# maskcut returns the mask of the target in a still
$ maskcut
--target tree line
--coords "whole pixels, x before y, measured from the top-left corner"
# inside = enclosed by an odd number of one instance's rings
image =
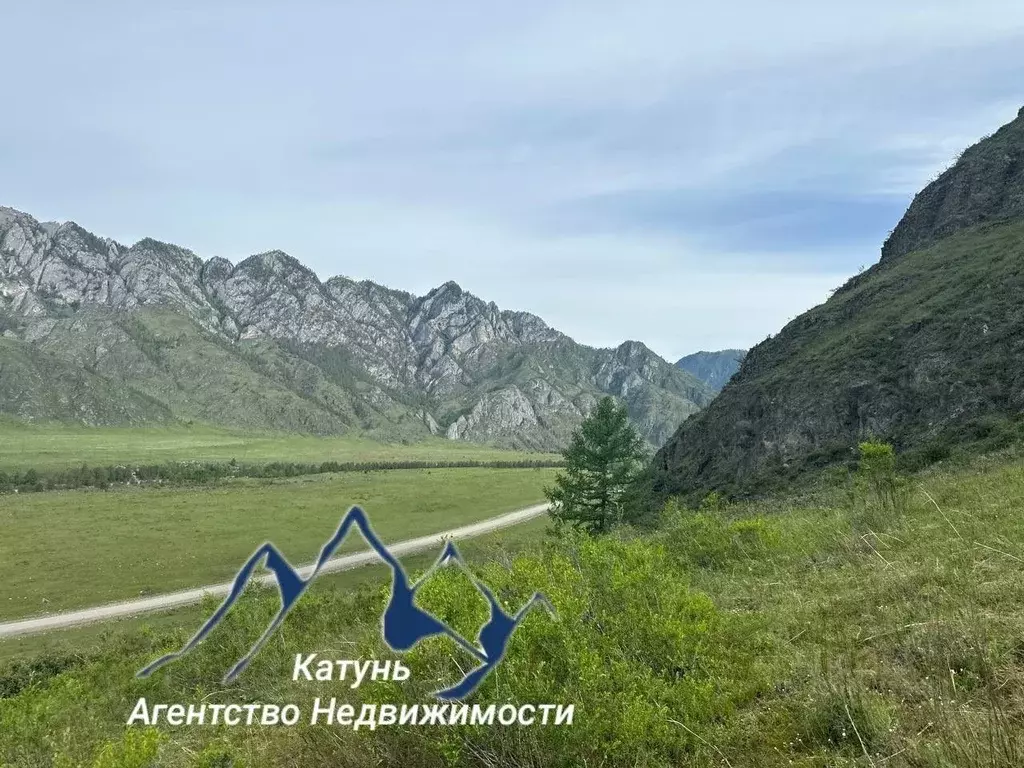
[[[41,471],[33,468],[13,472],[0,470],[0,493],[37,492],[91,487],[105,489],[113,485],[154,484],[164,483],[186,485],[207,483],[234,477],[267,478],[283,478],[330,473],[393,470],[474,468],[518,469],[563,467],[564,461],[545,459],[427,461],[420,460],[344,462],[330,461],[315,463],[291,462],[272,462],[260,464],[243,464],[233,459],[229,462],[202,462],[194,461],[141,465],[93,466],[84,464],[78,467],[57,470]]]

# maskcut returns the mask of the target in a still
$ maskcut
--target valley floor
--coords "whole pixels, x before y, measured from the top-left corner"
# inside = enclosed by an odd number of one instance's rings
[[[260,463],[275,462],[336,462],[501,460],[558,458],[554,455],[506,450],[474,443],[437,438],[415,441],[382,442],[358,435],[332,437],[240,431],[204,425],[156,427],[88,427],[54,423],[29,425],[0,416],[0,471],[35,469],[41,471],[75,468],[83,464],[93,467],[125,463],[148,464],[181,461]]]
[[[900,766],[904,768],[1009,767],[1024,765],[1024,579],[1024,463],[1004,457],[918,475],[906,504],[883,506],[856,483],[827,488],[806,496],[696,511],[667,507],[657,530],[598,539],[545,537],[538,531],[472,560],[477,572],[511,610],[539,589],[549,597],[558,614],[532,613],[514,637],[505,660],[469,702],[575,704],[573,725],[512,727],[461,724],[373,729],[301,724],[294,727],[124,726],[134,702],[297,702],[307,711],[314,696],[335,696],[354,705],[427,702],[431,691],[466,668],[468,656],[439,640],[402,656],[413,675],[404,683],[377,681],[352,690],[347,683],[293,682],[290,674],[295,654],[320,651],[334,658],[393,658],[378,636],[385,594],[380,584],[318,584],[240,680],[225,689],[219,677],[265,624],[277,604],[270,595],[249,594],[217,634],[188,657],[144,681],[133,677],[140,665],[180,643],[195,626],[163,622],[151,630],[132,623],[107,635],[81,634],[78,650],[52,643],[30,654],[22,643],[0,671],[0,765],[61,765],[608,766]],[[430,581],[422,603],[468,638],[487,617],[486,604],[463,576],[441,572]]]
[[[229,580],[245,560],[263,541],[272,541],[295,564],[311,562],[352,504],[365,508],[378,534],[387,542],[413,538],[472,523],[543,501],[543,488],[553,478],[553,470],[464,468],[460,469],[402,470],[329,474],[277,480],[238,478],[193,488],[120,488],[106,491],[82,490],[0,496],[0,561],[5,563],[5,577],[0,583],[0,621],[176,591]],[[338,553],[365,549],[365,543],[357,536],[350,536]]]

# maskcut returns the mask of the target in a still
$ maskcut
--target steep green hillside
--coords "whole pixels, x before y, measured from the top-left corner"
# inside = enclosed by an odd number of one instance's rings
[[[175,420],[171,410],[158,400],[51,355],[27,343],[0,336],[0,412],[25,420],[50,419],[88,423],[167,423]]]
[[[164,308],[145,309],[122,313],[94,308],[60,320],[36,346],[50,355],[94,373],[113,386],[131,389],[165,405],[179,420],[226,424],[243,428],[324,434],[385,427],[386,415],[354,406],[351,394],[320,369],[269,340],[256,340],[233,344],[202,329],[186,317]],[[96,419],[85,423],[102,424],[111,421]],[[125,420],[139,423],[145,418]]]
[[[881,261],[837,290],[827,302],[803,314],[749,352],[740,370],[707,409],[685,422],[655,457],[656,488],[663,495],[682,493],[697,496],[712,489],[734,492],[758,491],[805,471],[845,460],[858,441],[874,436],[894,443],[905,466],[921,466],[960,450],[999,447],[1024,436],[1024,165],[1024,109],[1013,122],[964,152],[957,163],[919,193],[884,247]]]
[[[655,458],[662,493],[757,490],[800,471],[845,459],[857,441],[873,435],[893,442],[909,463],[921,464],[944,457],[955,446],[1001,447],[1024,433],[1024,222],[971,228],[925,249],[882,263],[848,282],[827,302],[796,318],[777,335],[751,349],[740,372],[704,412],[686,422]]]

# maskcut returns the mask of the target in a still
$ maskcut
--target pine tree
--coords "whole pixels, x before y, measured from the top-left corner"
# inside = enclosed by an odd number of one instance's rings
[[[565,470],[556,476],[555,487],[544,490],[552,506],[551,515],[557,521],[571,524],[595,534],[605,533],[617,524],[632,519],[638,510],[637,497],[647,457],[644,442],[629,422],[626,409],[611,397],[604,397],[573,434],[570,444],[564,452]]]

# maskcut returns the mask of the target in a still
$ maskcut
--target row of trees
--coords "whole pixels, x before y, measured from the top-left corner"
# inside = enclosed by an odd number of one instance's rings
[[[562,461],[521,459],[485,461],[473,460],[439,461],[406,460],[402,461],[348,462],[327,461],[318,463],[276,462],[261,464],[241,464],[233,460],[229,462],[185,462],[128,466],[123,465],[90,467],[86,465],[68,469],[46,472],[31,469],[10,473],[0,470],[0,492],[27,492],[88,487],[104,488],[119,484],[123,485],[149,483],[200,484],[231,477],[277,478],[329,473],[390,470],[466,468],[495,468],[508,469],[554,467],[562,466]]]

